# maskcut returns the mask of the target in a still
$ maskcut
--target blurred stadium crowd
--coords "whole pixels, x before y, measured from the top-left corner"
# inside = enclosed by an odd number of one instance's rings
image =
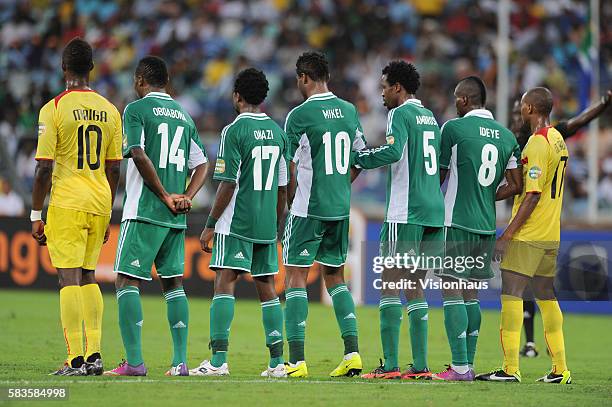
[[[369,145],[382,144],[386,114],[379,92],[379,72],[389,59],[402,58],[413,61],[423,76],[419,96],[442,123],[456,115],[452,93],[456,80],[473,73],[482,76],[489,88],[488,107],[495,112],[497,1],[489,0],[335,0],[254,0],[250,1],[146,0],[40,0],[22,1],[0,0],[0,175],[5,179],[0,190],[0,214],[21,214],[33,180],[37,114],[42,105],[64,89],[59,60],[64,43],[79,35],[94,45],[96,65],[91,87],[111,100],[120,110],[136,96],[132,89],[132,73],[138,59],[150,53],[163,57],[171,67],[171,92],[195,119],[210,157],[215,158],[219,130],[233,117],[230,95],[234,73],[252,64],[266,71],[271,89],[264,109],[281,124],[288,110],[302,101],[295,87],[295,60],[304,49],[323,49],[331,61],[332,77],[330,89],[358,106]],[[513,101],[528,87],[544,84],[554,90],[556,119],[571,117],[588,105],[590,74],[588,20],[588,2],[565,0],[516,1],[512,4],[510,74]],[[573,152],[567,184],[574,202],[569,211],[580,217],[586,196],[585,180],[588,175],[584,138],[578,137],[571,145]],[[610,88],[612,67],[612,25],[612,4],[602,0],[600,69],[602,89]],[[607,150],[612,138],[610,114],[600,122],[606,134],[602,141],[599,198],[601,207],[612,207],[612,151]],[[362,205],[379,206],[384,197],[384,183],[380,170],[365,174],[356,181],[355,196]],[[214,189],[210,182],[199,196],[199,207],[205,207]],[[4,209],[21,200],[20,210]]]

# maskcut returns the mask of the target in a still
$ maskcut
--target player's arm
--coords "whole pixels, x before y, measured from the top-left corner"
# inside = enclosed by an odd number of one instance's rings
[[[287,189],[287,203],[288,209],[291,209],[292,203],[294,199],[296,192],[297,187],[296,166],[295,162],[291,161],[289,164],[289,171]]]
[[[503,200],[507,199],[513,196],[521,193],[523,188],[523,184],[522,167],[518,167],[511,169],[507,169],[505,172],[505,177],[506,183],[502,185],[497,189],[496,194],[496,201]]]
[[[496,192],[496,200],[504,200],[515,195],[522,193],[523,187],[523,173],[522,166],[519,165],[521,158],[521,152],[517,142],[515,142],[514,149],[510,158],[506,166],[505,177],[505,183],[499,186]]]
[[[214,228],[218,219],[220,218],[232,199],[236,187],[236,183],[226,181],[222,181],[219,185],[214,202],[204,229],[200,237],[201,249],[206,252],[212,253],[212,248],[208,245],[214,234]]]
[[[37,161],[34,178],[32,196],[32,211],[30,217],[32,224],[32,235],[37,242],[41,245],[46,245],[46,237],[44,233],[44,223],[42,220],[42,211],[45,199],[51,187],[53,169],[57,139],[57,128],[55,122],[55,118],[54,103],[51,101],[42,108],[39,115],[38,132],[38,141],[36,155],[35,157]]]
[[[441,138],[439,163],[440,181],[440,186],[444,183],[446,179],[450,165],[451,156],[452,152],[452,146],[454,145],[453,136],[454,138],[452,125],[449,125],[449,121],[443,124],[441,131]]]
[[[187,199],[176,201],[177,209],[187,211],[191,208],[191,201],[202,187],[204,185],[209,169],[209,165],[207,156],[194,125],[194,129],[190,141],[190,152],[188,162],[188,167],[192,172],[190,181],[184,193],[184,195]]]
[[[277,227],[279,226],[287,204],[287,189],[288,179],[287,164],[285,158],[281,155],[278,166],[278,181],[277,204],[276,212],[277,214]]]
[[[564,139],[574,136],[579,129],[585,126],[600,115],[610,106],[612,99],[612,90],[608,90],[606,94],[601,98],[600,102],[589,107],[578,115],[570,119],[566,122],[561,122],[554,127],[562,134]]]
[[[285,158],[288,165],[287,199],[286,199],[288,208],[291,209],[292,203],[294,199],[297,188],[296,165],[295,156],[300,147],[300,132],[301,128],[296,124],[295,116],[290,113],[287,117],[285,122],[284,131],[287,137],[287,148],[285,152]]]
[[[355,131],[355,137],[352,148],[352,151],[360,151],[366,149],[366,141],[361,124],[359,119],[359,115],[355,107],[355,120],[357,124],[357,127]],[[351,165],[350,173],[351,183],[358,177],[362,170],[362,169]]]

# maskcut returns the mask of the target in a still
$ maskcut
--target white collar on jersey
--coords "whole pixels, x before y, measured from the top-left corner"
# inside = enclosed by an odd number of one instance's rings
[[[148,97],[156,97],[168,99],[172,99],[170,95],[166,93],[162,92],[149,92],[148,94],[144,96],[145,98]]]
[[[474,116],[482,118],[494,120],[494,116],[493,115],[489,110],[485,109],[474,109],[464,115],[464,117]]]
[[[310,97],[306,99],[306,101],[314,99],[327,99],[335,97],[335,95],[330,91],[328,92],[320,93],[311,95]]]
[[[403,104],[399,106],[402,106],[409,103],[419,107],[423,107],[421,100],[414,98],[406,100]]]
[[[244,113],[240,113],[236,118],[237,119],[244,117],[257,118],[266,118],[268,117],[266,113],[258,113],[246,112],[242,112]]]

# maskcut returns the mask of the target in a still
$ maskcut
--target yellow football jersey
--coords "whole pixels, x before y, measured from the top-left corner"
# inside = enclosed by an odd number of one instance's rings
[[[36,156],[37,160],[55,160],[53,173],[50,205],[101,215],[108,215],[111,211],[111,192],[105,173],[105,161],[122,160],[122,134],[121,117],[116,107],[103,97],[92,90],[70,90],[63,92],[45,105],[41,110],[39,116],[38,142]]]
[[[550,126],[542,129],[531,136],[522,153],[522,157],[524,184],[524,189],[521,195],[515,197],[512,213],[513,219],[528,192],[541,192],[540,199],[532,214],[514,236],[512,239],[516,240],[534,243],[538,246],[549,248],[557,247],[560,239],[560,222],[562,206],[564,179],[569,156],[567,148],[562,136],[554,127]]]

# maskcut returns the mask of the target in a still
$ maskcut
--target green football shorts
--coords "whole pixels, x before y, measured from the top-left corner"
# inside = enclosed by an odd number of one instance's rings
[[[113,272],[145,280],[151,280],[152,265],[155,264],[158,275],[162,278],[178,277],[183,275],[185,254],[184,250],[185,234],[185,229],[170,228],[136,220],[124,220],[121,225],[115,263]]]
[[[297,216],[290,214],[287,219],[283,239],[283,262],[285,266],[311,267],[315,261],[326,266],[337,267],[344,265],[347,256],[348,248],[349,219],[326,221]]]
[[[443,255],[444,251],[444,232],[442,227],[432,227],[420,225],[384,222],[381,229],[380,236],[380,256],[385,257],[392,257],[397,255],[404,256],[405,253],[409,256],[421,256],[421,262],[424,266],[418,268],[423,269],[429,269],[424,261],[426,257],[439,257]]]
[[[215,233],[213,243],[213,251],[210,263],[210,268],[214,270],[227,269],[231,269],[239,272],[249,272],[253,277],[269,275],[273,275],[278,273],[278,255],[276,243],[266,243],[268,244],[255,243],[232,236]]]
[[[494,274],[491,268],[491,262],[496,240],[495,234],[478,234],[454,227],[445,227],[446,241],[445,263],[446,267],[437,274],[458,279],[479,281],[493,278]]]

